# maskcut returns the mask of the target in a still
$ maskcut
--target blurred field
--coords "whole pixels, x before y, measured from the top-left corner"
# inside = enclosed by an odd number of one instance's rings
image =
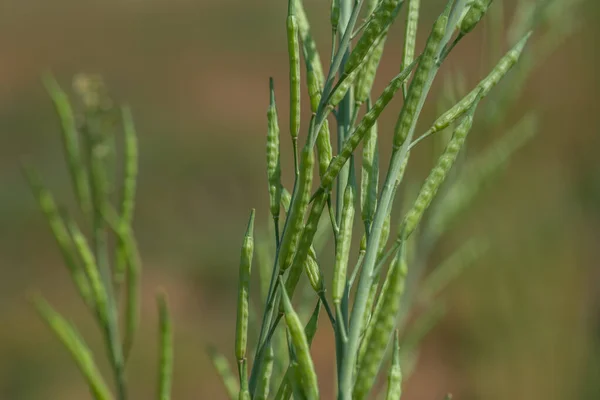
[[[38,78],[43,71],[51,69],[66,88],[75,72],[102,73],[117,100],[131,103],[141,137],[141,173],[135,225],[144,261],[143,327],[135,347],[129,376],[135,400],[154,396],[156,339],[154,293],[160,285],[169,293],[175,321],[176,341],[175,399],[226,398],[203,350],[211,342],[233,357],[235,298],[238,254],[249,208],[256,206],[261,229],[268,225],[264,151],[269,75],[278,83],[278,97],[285,99],[287,72],[284,26],[285,1],[196,0],[25,1],[3,0],[0,11],[0,399],[87,399],[87,390],[66,352],[38,319],[27,301],[28,294],[40,291],[66,315],[75,320],[105,366],[96,327],[77,299],[45,221],[36,207],[17,165],[24,156],[33,160],[63,202],[72,203],[65,166],[62,160],[57,118]],[[582,27],[533,75],[510,121],[534,106],[543,121],[539,136],[520,152],[505,175],[482,197],[468,219],[435,253],[439,260],[456,246],[458,238],[485,233],[493,239],[493,249],[444,293],[450,313],[426,339],[416,371],[406,388],[406,399],[440,399],[449,390],[460,400],[600,399],[600,176],[599,61],[596,42],[600,7],[590,1]],[[482,45],[481,32],[460,45],[444,72],[451,72],[468,63],[469,87],[485,72],[477,67]],[[315,0],[305,1],[320,43],[329,43],[327,7]],[[333,375],[333,340],[327,327],[316,340],[322,377]],[[384,57],[377,92],[400,65],[399,53]],[[429,23],[440,1],[424,1],[424,19]],[[401,31],[396,28],[388,47],[400,49]],[[397,108],[385,115],[382,126],[390,130]],[[415,162],[424,174],[428,158]],[[426,108],[425,120],[433,118],[435,107]],[[332,393],[331,385],[323,379],[323,393]],[[282,163],[289,165],[289,150]],[[475,143],[489,142],[490,135]],[[331,49],[321,45],[323,55]],[[287,118],[284,106],[280,118]]]

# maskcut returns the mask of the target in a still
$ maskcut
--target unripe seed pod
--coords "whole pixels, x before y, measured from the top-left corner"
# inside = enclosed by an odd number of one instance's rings
[[[432,126],[426,134],[429,135],[443,130],[468,111],[479,94],[482,98],[486,96],[512,68],[517,63],[532,32],[529,32],[510,50],[499,61],[489,74],[468,94],[455,105],[443,114],[434,122]]]
[[[344,72],[342,76],[351,74],[354,70],[358,68],[365,58],[380,36],[389,26],[393,20],[401,0],[382,0],[373,12],[371,20],[364,29],[363,33],[357,43],[350,55],[345,65]]]
[[[249,288],[253,250],[254,246],[253,233],[254,226],[255,210],[252,209],[248,225],[244,239],[241,252],[239,272],[238,305],[237,314],[235,352],[238,362],[245,359],[246,354],[247,342],[248,317],[249,313]]]
[[[473,30],[486,13],[493,0],[474,0],[460,23],[460,31],[462,34],[466,34]]]
[[[315,262],[308,262],[311,247],[328,195],[327,193],[322,192],[312,201],[312,207],[302,233],[294,259],[290,274],[299,277],[298,271],[302,271],[303,267],[306,270],[309,280],[315,291],[320,292],[323,288],[322,280],[320,277],[320,272]],[[297,280],[290,286],[287,284],[291,282],[289,276],[286,285],[288,295],[293,296]]]
[[[446,13],[443,13],[435,22],[426,44],[425,48],[409,88],[405,102],[397,121],[394,133],[394,149],[399,149],[406,139],[414,124],[419,104],[422,100],[421,98],[431,71],[435,64],[439,45],[445,34],[448,20]]]
[[[256,390],[256,394],[253,399],[260,400],[267,400],[269,395],[270,384],[274,361],[275,358],[273,348],[271,344],[267,348],[261,368],[262,368],[258,386]]]
[[[318,400],[319,398],[317,377],[312,359],[310,353],[310,349],[306,335],[300,319],[293,309],[292,305],[284,286],[283,282],[280,278],[282,296],[281,297],[284,309],[284,313],[286,324],[288,328],[290,338],[294,348],[296,357],[296,361],[298,365],[298,372],[301,378],[304,390],[308,400]]]
[[[331,22],[332,31],[335,35],[338,29],[340,16],[340,0],[332,0],[331,5],[330,24]]]
[[[388,284],[384,292],[383,288],[378,303],[381,303],[379,311],[374,314],[371,323],[373,327],[369,340],[363,338],[363,343],[367,346],[359,365],[353,392],[353,399],[359,400],[366,399],[371,390],[380,367],[385,351],[386,347],[393,332],[397,316],[400,306],[400,301],[404,288],[406,268],[406,257],[405,252],[402,248],[394,262],[395,266],[388,272]]]
[[[298,178],[297,191],[297,198],[292,205],[287,217],[289,220],[280,245],[279,262],[282,273],[291,266],[303,226],[303,218],[311,195],[314,160],[314,154],[312,148],[304,147],[301,153],[300,173]]]
[[[403,55],[401,69],[403,69],[414,60],[419,15],[420,5],[420,0],[409,0],[404,40]],[[405,97],[407,87],[406,82],[403,86],[403,90]]]
[[[319,176],[323,177],[333,157],[332,152],[331,138],[330,133],[328,121],[329,120],[325,119],[317,138],[316,144],[319,161]]]
[[[388,384],[386,396],[386,400],[398,400],[401,398],[402,390],[402,379],[401,362],[399,340],[399,334],[396,330],[394,338],[392,349],[392,362],[388,377]]]
[[[357,69],[359,71],[356,79],[355,102],[357,106],[359,106],[366,102],[372,88],[376,74],[383,52],[387,35],[381,37],[366,58],[366,60],[361,67]]]
[[[267,114],[268,122],[267,147],[266,153],[267,155],[267,173],[269,188],[270,211],[275,220],[279,217],[281,205],[281,174],[279,137],[280,133],[279,129],[277,111],[275,100],[273,80],[274,79],[270,78],[270,103]]]
[[[400,235],[407,237],[413,232],[447,175],[455,161],[461,149],[472,126],[473,120],[473,114],[475,110],[476,104],[463,119],[454,132],[446,148],[438,160],[436,165],[431,171],[429,175],[426,179],[412,207],[405,216],[400,229]]]
[[[316,144],[319,161],[319,173],[321,177],[324,174],[332,158],[332,150],[328,120],[325,119],[320,129],[317,139]],[[307,77],[307,83],[312,112],[316,113],[321,99],[322,91],[321,83],[312,65],[306,59]]]
[[[368,133],[363,145],[362,162],[361,187],[361,215],[363,222],[369,226],[373,219],[375,212],[377,202],[379,173],[379,157],[377,145],[377,123],[374,123]]]
[[[352,185],[347,185],[344,194],[341,220],[336,249],[335,262],[332,287],[332,297],[335,305],[341,304],[340,303],[345,291],[349,253],[351,245],[354,216],[354,189]]]
[[[332,91],[327,102],[328,108],[333,109],[342,101],[348,91],[352,86],[357,76],[360,69],[355,69],[354,71],[340,79]]]
[[[295,0],[289,0],[289,9],[286,23],[288,48],[289,63],[290,73],[289,71],[290,89],[290,133],[293,140],[297,139],[300,128],[301,109],[300,90],[300,54],[299,31],[298,23],[295,16],[294,11]]]
[[[303,55],[306,61],[311,64],[315,72],[319,82],[323,83],[325,79],[322,66],[316,44],[312,36],[310,26],[303,7],[303,2],[300,0],[295,0],[295,14],[298,25],[300,37],[302,43]]]

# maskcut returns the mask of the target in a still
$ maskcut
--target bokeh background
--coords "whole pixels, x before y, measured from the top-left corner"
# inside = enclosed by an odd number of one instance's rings
[[[176,338],[174,399],[225,399],[225,395],[204,351],[211,342],[233,359],[238,254],[249,208],[257,207],[259,229],[266,229],[268,217],[264,148],[269,75],[278,82],[277,97],[285,100],[287,68],[284,26],[286,2],[270,0],[135,0],[79,1],[3,0],[0,4],[0,400],[88,399],[88,391],[71,359],[33,311],[27,296],[40,291],[78,326],[95,351],[102,369],[107,370],[96,326],[76,296],[49,231],[19,169],[19,161],[27,156],[42,170],[45,179],[63,203],[73,205],[66,169],[61,157],[58,119],[39,79],[41,72],[52,70],[64,88],[70,89],[71,76],[79,71],[103,74],[115,100],[131,104],[140,136],[141,168],[135,226],[144,263],[142,325],[128,371],[133,400],[153,398],[156,371],[156,315],[153,295],[159,286],[169,292]],[[510,117],[514,121],[527,109],[536,108],[541,122],[538,136],[517,154],[506,173],[479,200],[459,229],[461,237],[484,234],[492,240],[492,249],[443,293],[449,312],[440,324],[426,337],[413,375],[406,385],[406,399],[439,399],[450,390],[459,399],[600,399],[600,165],[598,24],[600,7],[593,1],[583,5],[581,25],[534,73]],[[485,23],[456,50],[439,77],[464,67],[468,88],[485,72],[481,62],[485,36]],[[328,2],[304,1],[323,55],[329,52]],[[313,344],[320,373],[331,378],[333,354],[331,330],[326,326]],[[396,24],[382,62],[381,75],[390,78],[398,68],[401,30]],[[427,151],[415,154],[415,178],[422,178],[430,161]],[[424,27],[440,9],[441,1],[423,1]],[[457,243],[451,234],[434,253],[439,260]],[[397,108],[385,115],[381,127],[390,131]],[[431,121],[437,108],[426,107],[423,119]],[[281,126],[285,126],[286,106],[280,106]],[[507,20],[515,1],[505,0]],[[330,385],[323,381],[324,396],[330,396]],[[375,90],[380,90],[386,82],[379,78]],[[420,30],[419,45],[423,44],[425,29]],[[289,166],[289,150],[283,164]]]

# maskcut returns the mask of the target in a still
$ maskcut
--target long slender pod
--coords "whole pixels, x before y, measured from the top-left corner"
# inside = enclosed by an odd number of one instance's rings
[[[159,362],[158,385],[158,400],[167,400],[171,399],[171,394],[173,371],[173,356],[174,358],[172,324],[168,309],[166,295],[160,292],[157,296],[157,305],[159,317]]]
[[[319,131],[316,143],[319,163],[319,175],[322,176],[325,172],[332,158],[332,150],[330,133],[328,120],[325,119]],[[305,58],[307,73],[307,84],[312,113],[316,113],[318,110],[318,106],[321,100],[322,88],[317,74],[312,64]]]
[[[412,233],[421,219],[447,175],[454,163],[464,143],[473,123],[473,115],[475,111],[477,103],[474,103],[471,109],[465,116],[454,132],[446,148],[440,157],[423,184],[411,209],[407,212],[401,225],[400,232],[407,237]]]
[[[65,154],[74,191],[80,207],[86,213],[90,212],[91,204],[89,186],[87,177],[81,153],[78,134],[76,126],[74,113],[67,95],[61,88],[55,78],[50,74],[43,75],[43,83],[53,102],[56,110],[61,122],[61,132]]]
[[[46,323],[66,348],[68,349],[85,379],[95,400],[112,400],[113,398],[95,363],[92,353],[73,325],[71,324],[52,308],[46,301],[41,298],[35,298],[34,303],[38,312]]]
[[[254,397],[255,400],[267,400],[269,395],[271,381],[271,377],[273,370],[275,355],[272,344],[269,344],[266,350],[263,362],[261,367],[262,369],[261,373],[259,377],[258,385],[256,389],[256,393]]]
[[[361,175],[361,196],[360,200],[361,212],[361,217],[366,229],[369,229],[375,213],[377,198],[379,179],[379,155],[377,141],[378,135],[376,121],[370,129],[363,145]],[[367,112],[371,109],[369,100],[367,103]]]
[[[280,278],[282,301],[284,305],[286,323],[295,352],[298,365],[298,373],[300,374],[303,388],[308,400],[319,400],[319,393],[316,373],[310,353],[310,348],[305,331],[298,316],[293,309],[289,298],[286,292],[283,280]]]
[[[352,185],[347,185],[344,194],[341,222],[335,254],[335,261],[333,274],[332,293],[333,302],[336,307],[340,305],[346,286],[346,281],[347,269],[351,244],[355,207],[354,201],[355,195],[354,189]]]
[[[314,337],[318,326],[318,319],[320,314],[321,302],[319,299],[307,323],[304,328],[304,332],[306,336],[309,347],[311,346]],[[291,366],[287,369],[281,384],[276,392],[275,399],[278,400],[288,400],[292,394],[292,390],[290,382],[290,377],[293,372]]]
[[[77,290],[82,299],[87,306],[94,310],[95,306],[95,302],[87,275],[79,263],[76,251],[72,243],[69,230],[64,220],[61,216],[57,205],[51,192],[44,187],[37,171],[32,167],[28,165],[24,165],[23,169],[25,176],[41,210],[44,214],[54,237],[57,243],[64,262],[69,272]]]
[[[292,202],[290,211],[287,217],[287,228],[283,234],[279,252],[279,262],[282,273],[286,271],[292,264],[294,256],[303,227],[303,218],[310,199],[312,186],[314,159],[314,153],[312,149],[305,146],[301,152],[300,172],[296,188],[297,192],[297,200]]]
[[[483,98],[489,94],[489,93],[512,68],[518,61],[532,32],[529,32],[510,50],[503,56],[489,74],[468,94],[464,97],[456,104],[436,119],[429,130],[418,139],[410,145],[412,147],[421,140],[446,128],[469,110],[478,95]]]
[[[318,225],[320,217],[323,211],[327,198],[327,194],[323,192],[318,196],[314,200],[307,220],[302,233],[289,275],[286,281],[286,288],[288,295],[292,298],[302,270],[305,270],[310,283],[314,290],[318,293],[324,291],[322,276],[317,265],[317,271],[313,270],[316,264],[315,255],[311,254],[311,248]]]
[[[254,243],[253,233],[254,229],[255,210],[253,209],[251,212],[241,251],[239,272],[238,304],[236,326],[235,355],[240,369],[240,380],[242,377],[242,364],[245,364],[247,344],[249,304],[249,289]]]
[[[401,361],[399,339],[399,334],[396,330],[394,338],[392,349],[392,361],[390,370],[388,376],[388,383],[386,395],[385,400],[400,400],[402,392],[402,380]]]
[[[414,60],[414,54],[415,52],[418,23],[420,8],[420,0],[409,0],[408,7],[408,11],[406,23],[404,40],[402,64],[401,65],[401,71]],[[407,94],[407,84],[403,83],[403,92],[405,98]]]
[[[276,234],[278,237],[278,223],[281,206],[281,192],[282,188],[281,183],[280,145],[280,133],[274,89],[273,77],[269,81],[270,93],[270,99],[267,114],[268,125],[267,134],[267,145],[266,149],[267,165],[267,177],[269,188],[270,211],[275,225]]]
[[[288,16],[286,21],[289,64],[290,102],[290,132],[295,149],[299,132],[301,116],[300,81],[300,53],[299,28],[295,13],[296,0],[289,0],[288,5]]]
[[[406,255],[404,249],[401,249],[394,262],[395,266],[389,271],[389,282],[384,293],[383,290],[380,296],[381,307],[379,311],[372,321],[373,327],[372,335],[366,343],[366,350],[358,367],[356,379],[353,392],[353,399],[358,400],[367,398],[371,390],[380,367],[389,340],[393,332],[398,312],[400,308],[400,302],[404,288],[405,278],[407,269],[406,264]]]
[[[309,22],[304,9],[302,0],[295,0],[295,14],[302,45],[304,59],[312,65],[321,86],[324,84],[325,79],[322,65],[316,45],[311,30]]]
[[[124,143],[124,173],[121,197],[119,225],[121,230],[131,230],[132,226],[135,208],[135,200],[138,170],[138,143],[136,131],[131,110],[128,106],[121,107],[121,114],[123,123]],[[118,241],[116,246],[115,267],[113,272],[115,284],[115,291],[118,292],[127,272],[128,261],[126,245],[123,241]]]
[[[493,0],[474,0],[465,15],[462,19],[459,26],[461,34],[465,34],[471,32],[483,17],[486,13],[491,4],[492,4]]]

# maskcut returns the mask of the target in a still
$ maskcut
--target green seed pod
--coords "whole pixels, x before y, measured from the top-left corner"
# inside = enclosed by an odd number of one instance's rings
[[[112,400],[113,398],[96,365],[92,353],[74,326],[53,309],[43,298],[35,298],[34,303],[37,310],[44,321],[68,350],[75,361],[80,371],[83,375],[95,400]]]
[[[439,117],[425,135],[430,135],[443,130],[468,111],[479,94],[483,99],[491,90],[511,69],[518,61],[532,32],[529,32],[508,52],[499,61],[489,74],[468,94],[454,106]]]
[[[80,206],[84,213],[90,212],[90,196],[88,180],[81,155],[78,134],[73,111],[67,95],[61,88],[58,83],[52,75],[46,74],[43,78],[43,83],[53,102],[56,110],[61,122],[61,132],[64,150],[74,191]]]
[[[399,149],[402,145],[413,128],[416,121],[419,105],[422,101],[422,96],[431,71],[435,66],[439,45],[445,34],[448,18],[445,11],[435,22],[426,44],[424,51],[420,59],[419,65],[416,70],[408,91],[405,102],[397,121],[394,132],[394,149]]]
[[[289,71],[290,91],[290,133],[293,140],[297,139],[300,128],[301,111],[300,86],[300,53],[299,28],[294,11],[295,4],[295,0],[289,0],[289,7],[287,20],[286,22],[289,63],[290,73]]]
[[[287,290],[290,296],[293,295],[297,281],[288,279],[293,276],[299,276],[298,271],[302,271],[303,267],[307,273],[310,282],[317,293],[323,291],[323,285],[319,270],[314,269],[316,263],[308,262],[311,246],[328,196],[326,192],[321,192],[313,201],[309,215],[303,230],[293,262],[290,274],[286,283]]]
[[[388,384],[386,396],[386,400],[397,400],[401,399],[402,389],[402,379],[401,362],[399,340],[398,334],[399,335],[398,331],[396,331],[394,337],[393,345],[392,350],[392,362],[388,377]]]
[[[409,0],[408,7],[408,11],[405,30],[403,53],[401,68],[401,71],[414,60],[414,55],[415,51],[420,7],[420,0]],[[407,88],[405,82],[403,89],[405,97]]]
[[[316,144],[319,161],[319,173],[321,177],[326,170],[332,158],[332,150],[328,120],[325,119],[320,129],[317,139]],[[322,85],[312,65],[306,59],[307,77],[307,83],[312,113],[316,113],[321,99]]]
[[[367,57],[367,58],[362,67],[358,68],[358,75],[356,78],[356,89],[354,93],[354,99],[356,106],[360,106],[366,102],[374,82],[375,82],[375,76],[381,60],[381,56],[383,56],[383,49],[385,46],[386,35],[379,40]]]
[[[230,400],[234,400],[237,399],[239,391],[239,386],[237,380],[234,376],[228,361],[224,355],[219,353],[214,347],[210,346],[207,348],[207,352],[216,371],[219,376],[220,376]]]
[[[245,359],[239,361],[238,366],[239,370],[240,382],[240,388],[238,396],[238,400],[252,400],[249,391],[248,382],[248,378],[247,363]]]
[[[471,32],[483,17],[487,11],[493,0],[474,0],[460,23],[460,31],[463,35]]]
[[[164,293],[157,295],[157,301],[159,313],[159,345],[160,353],[158,387],[158,400],[167,400],[171,399],[171,393],[173,369],[173,338],[171,322],[167,305],[166,297]]]
[[[286,323],[295,352],[298,368],[298,372],[301,378],[302,384],[308,400],[319,400],[319,395],[317,377],[312,359],[310,353],[310,349],[306,335],[300,319],[293,309],[282,279],[280,278],[282,296],[281,298],[283,303]]]
[[[322,91],[322,84],[319,80],[318,77],[311,64],[308,63],[308,60],[305,60],[306,67],[307,73],[307,86],[308,92],[311,108],[311,113],[316,113],[318,108],[319,103],[321,99]]]
[[[79,229],[74,221],[70,220],[67,222],[73,242],[81,260],[84,270],[90,284],[94,301],[94,308],[99,318],[102,325],[105,326],[108,322],[108,296],[104,285],[93,253],[84,235]]]
[[[327,107],[330,109],[334,109],[344,98],[349,89],[351,88],[357,76],[360,69],[355,69],[354,71],[340,79],[332,91],[327,102]]]
[[[391,215],[387,214],[382,227],[382,231],[380,240],[377,255],[378,253],[378,259],[380,259],[383,254],[385,250],[386,245],[390,235]]]
[[[301,155],[300,174],[298,178],[297,191],[297,198],[292,205],[292,208],[287,217],[289,220],[280,245],[279,262],[282,273],[291,266],[300,236],[302,232],[304,214],[311,196],[313,172],[314,160],[314,153],[312,149],[307,146],[303,148]]]
[[[241,252],[239,272],[238,303],[236,329],[235,354],[238,361],[239,362],[245,359],[246,355],[249,306],[249,288],[254,242],[253,237],[255,210],[252,209],[244,239]]]
[[[463,119],[454,132],[451,139],[421,188],[412,207],[405,216],[400,229],[400,235],[407,237],[413,232],[447,175],[455,161],[461,149],[472,126],[473,120],[473,114],[475,110],[476,104],[474,104],[473,108]]]
[[[266,350],[263,362],[261,367],[262,369],[259,380],[259,382],[254,399],[259,400],[267,400],[269,395],[271,377],[273,369],[274,359],[275,359],[272,345],[269,344]]]
[[[363,145],[361,183],[361,217],[366,226],[370,226],[374,216],[377,202],[379,174],[379,157],[377,143],[377,123],[375,122],[369,131]]]
[[[306,336],[309,347],[311,346],[312,342],[318,326],[318,322],[320,311],[322,301],[318,300],[309,320],[304,328],[304,332]],[[288,400],[292,394],[292,389],[290,379],[293,372],[291,365],[287,370],[281,383],[279,388],[276,393],[275,398],[277,400]]]
[[[319,176],[323,177],[333,157],[332,153],[333,153],[332,149],[330,133],[328,121],[329,120],[325,119],[317,138],[316,144],[319,161]]]
[[[125,158],[123,189],[122,190],[120,225],[122,225],[122,229],[130,230],[133,221],[135,201],[136,186],[138,171],[138,144],[136,132],[131,111],[128,107],[122,107],[121,111],[123,123],[123,129],[125,138],[124,149],[124,160]],[[114,274],[115,284],[120,285],[124,280],[129,259],[127,255],[126,241],[118,240],[116,247],[116,258]]]
[[[23,170],[32,191],[37,201],[39,207],[44,214],[47,220],[53,235],[57,243],[64,262],[79,293],[86,305],[93,307],[95,302],[91,287],[85,272],[78,263],[78,257],[71,241],[71,237],[67,226],[60,214],[52,193],[43,186],[41,179],[37,171],[29,166],[25,165]]]
[[[311,249],[307,258],[304,264],[304,269],[307,276],[310,284],[313,289],[316,293],[324,293],[325,290],[323,282],[323,275],[321,270],[318,264],[316,259],[316,255],[312,249]]]
[[[356,107],[363,104],[367,101],[373,85],[378,67],[383,53],[387,35],[380,38],[367,57],[365,62],[358,70],[358,75],[355,80],[356,80],[355,100]]]
[[[267,114],[268,122],[267,147],[266,151],[267,157],[267,173],[269,188],[270,212],[275,220],[279,219],[281,198],[281,174],[279,137],[280,133],[275,99],[273,78],[270,78],[270,102]]]
[[[309,23],[303,7],[303,2],[300,0],[295,0],[295,14],[298,25],[300,37],[301,39],[304,59],[312,65],[318,79],[321,84],[325,81],[323,69],[315,41],[312,35]]]
[[[371,323],[373,327],[371,335],[369,339],[365,338],[363,342],[366,346],[366,350],[363,355],[362,360],[360,360],[353,392],[353,399],[359,400],[366,399],[371,390],[380,367],[385,351],[386,347],[393,332],[397,316],[400,306],[400,301],[404,288],[406,269],[406,255],[402,248],[393,264],[398,264],[388,272],[389,282],[384,292],[383,288],[379,300],[379,312],[374,314]]]
[[[125,224],[131,225],[133,218],[135,201],[136,185],[138,170],[138,145],[137,136],[130,107],[122,107],[121,111],[123,122],[123,128],[125,137],[124,156],[125,159],[123,191],[121,203],[121,218]]]
[[[390,102],[418,60],[415,60],[412,64],[399,74],[388,84],[371,109],[362,119],[346,140],[342,149],[338,155],[332,160],[326,172],[321,179],[321,188],[326,189],[332,184],[342,168],[354,151],[360,142],[373,126],[383,110]]]
[[[370,318],[365,318],[363,321],[364,333],[360,348],[359,349],[358,360],[357,365],[360,365],[365,352],[373,334],[374,326],[370,321],[374,321],[381,312],[381,309],[383,305],[383,294],[388,292],[394,269],[402,267],[405,268],[407,264],[400,264],[399,252],[394,258],[391,264],[384,281],[378,298]],[[368,308],[365,310],[372,311],[374,300],[378,285],[380,272],[375,275],[370,291],[368,302]],[[406,269],[399,272],[406,277],[407,273]],[[402,246],[404,242],[399,244]],[[401,251],[405,251],[402,248]]]
[[[332,297],[335,305],[339,305],[344,294],[346,283],[346,277],[348,265],[348,261],[351,244],[354,216],[355,211],[354,206],[354,189],[352,185],[347,185],[344,194],[340,229],[338,237],[336,249],[332,288]]]
[[[334,38],[337,32],[339,24],[340,14],[340,0],[332,0],[331,5],[330,22]]]
[[[400,0],[382,0],[373,12],[371,19],[365,28],[355,47],[351,53],[345,65],[344,72],[342,76],[350,74],[359,67],[369,52],[373,47],[382,34],[386,31],[393,21],[400,4]]]

